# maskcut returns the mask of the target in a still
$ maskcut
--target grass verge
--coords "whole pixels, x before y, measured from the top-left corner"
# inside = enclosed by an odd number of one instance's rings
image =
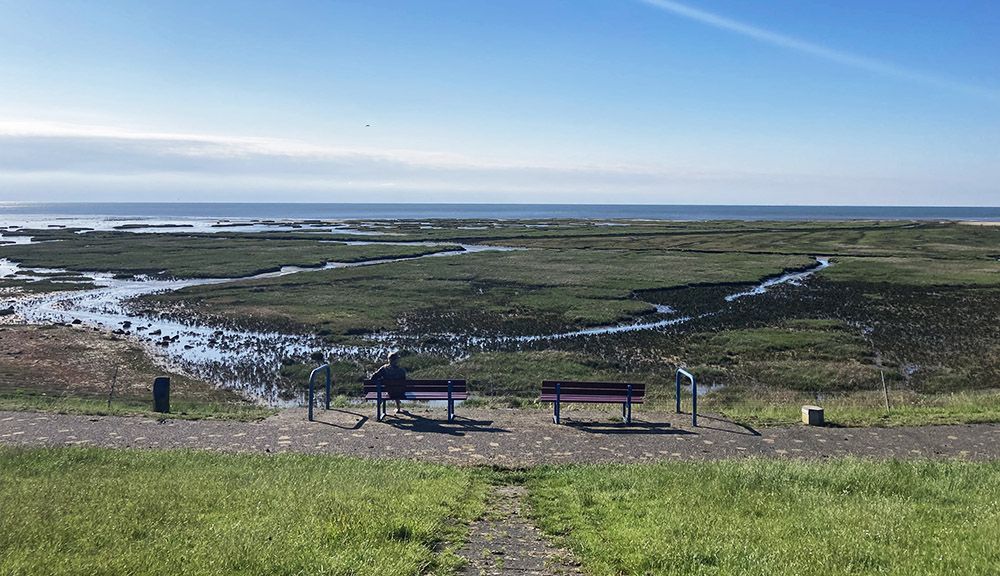
[[[197,420],[203,419],[232,420],[246,422],[260,420],[277,413],[277,409],[258,406],[243,402],[172,401],[170,414],[157,413],[152,410],[152,399],[146,400],[114,398],[109,406],[107,399],[40,394],[30,391],[1,391],[0,396],[0,410],[11,411],[53,412],[64,414],[70,414],[126,416],[146,416],[163,419],[167,418]]]
[[[1000,390],[968,391],[951,393],[923,394],[910,391],[890,391],[890,409],[886,411],[882,392],[853,392],[830,396],[819,401],[809,395],[787,391],[761,391],[754,393],[745,393],[723,400],[707,398],[698,405],[705,410],[717,412],[725,417],[742,423],[760,426],[790,425],[801,421],[801,406],[805,404],[818,404],[823,407],[826,421],[832,425],[850,427],[881,426],[909,426],[987,423],[1000,422]],[[775,394],[785,394],[779,399],[775,398]]]
[[[849,459],[825,462],[750,461],[639,466],[589,466],[543,469],[529,474],[528,484],[533,512],[541,528],[572,548],[591,575],[647,574],[730,574],[771,576],[807,574],[947,574],[978,575],[997,574],[1000,558],[995,536],[1000,532],[1000,463],[932,462],[879,462]]]
[[[152,412],[152,382],[155,377],[167,374],[171,379],[171,418],[257,420],[273,414],[274,410],[257,406],[240,398],[236,393],[218,388],[202,380],[163,370],[142,346],[95,331],[63,326],[0,325],[0,410],[20,410],[102,415],[136,415],[163,416]]]
[[[0,449],[0,574],[358,574],[408,575],[450,572],[459,561],[450,548],[462,535],[465,525],[481,512],[485,484],[470,470],[400,461],[388,462],[294,455],[269,456],[223,455],[182,451],[149,452],[90,449]]]

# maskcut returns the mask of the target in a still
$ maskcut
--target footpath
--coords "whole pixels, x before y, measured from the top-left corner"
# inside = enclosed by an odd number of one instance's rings
[[[547,411],[527,409],[465,409],[453,423],[447,423],[443,409],[417,408],[397,417],[390,414],[382,423],[374,420],[372,411],[360,406],[347,409],[316,410],[317,421],[308,423],[304,409],[291,409],[259,422],[160,420],[144,417],[92,416],[0,411],[0,444],[19,446],[58,446],[77,445],[140,449],[190,449],[242,453],[301,453],[336,454],[373,458],[402,458],[458,465],[483,465],[517,468],[546,464],[714,460],[753,457],[814,459],[853,456],[884,459],[945,458],[976,460],[1000,460],[1000,424],[987,424],[878,428],[847,428],[795,426],[754,429],[708,415],[699,415],[699,427],[692,427],[689,414],[640,412],[630,427],[614,420],[610,412],[566,409],[562,425],[554,425]]]

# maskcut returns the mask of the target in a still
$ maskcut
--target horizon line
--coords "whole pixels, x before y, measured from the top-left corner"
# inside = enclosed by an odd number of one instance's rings
[[[520,202],[358,202],[345,201],[329,202],[294,201],[134,201],[36,201],[0,200],[0,210],[11,205],[38,205],[47,204],[70,205],[97,205],[106,204],[131,205],[330,205],[429,206],[437,205],[442,206],[648,206],[768,208],[909,208],[1000,209],[1000,204],[990,205],[899,204],[734,204],[712,203],[705,204],[689,203],[655,203],[651,202],[629,203],[599,203],[579,202],[575,203],[543,202],[524,203]]]

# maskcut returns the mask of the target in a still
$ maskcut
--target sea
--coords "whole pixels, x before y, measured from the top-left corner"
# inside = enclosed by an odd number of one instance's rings
[[[0,222],[5,216],[23,218],[75,218],[86,217],[134,219],[198,218],[256,220],[319,219],[328,220],[365,219],[421,220],[428,219],[511,219],[663,220],[686,221],[717,220],[767,220],[790,221],[829,220],[947,220],[1000,221],[1000,207],[860,206],[664,205],[598,204],[533,204],[359,203],[74,203],[0,202]]]

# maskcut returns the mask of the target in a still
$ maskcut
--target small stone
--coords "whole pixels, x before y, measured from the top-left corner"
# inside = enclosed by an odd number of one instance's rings
[[[810,405],[804,405],[801,409],[802,422],[810,426],[824,426],[824,412],[822,407]]]

